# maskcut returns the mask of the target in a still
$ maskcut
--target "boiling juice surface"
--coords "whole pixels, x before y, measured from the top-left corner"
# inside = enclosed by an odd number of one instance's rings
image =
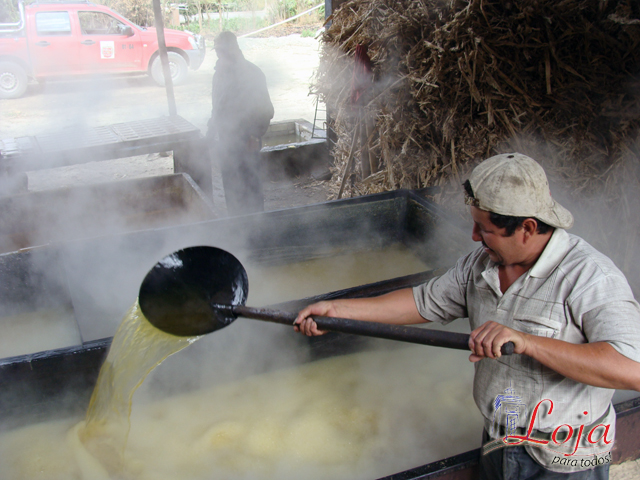
[[[72,310],[67,308],[59,307],[26,312],[9,316],[0,316],[0,358],[29,354],[42,351],[78,345],[82,343],[78,326]]]
[[[472,369],[465,352],[428,347],[404,347],[345,355],[273,371],[187,393],[131,404],[134,391],[156,365],[198,339],[170,336],[150,326],[135,304],[120,325],[100,375],[85,419],[40,423],[0,435],[0,479],[130,480],[282,479],[371,479],[405,470],[479,447],[482,420],[471,398]],[[424,270],[412,254],[398,249],[391,262],[381,262],[368,253],[348,261],[338,256],[309,264],[248,270],[254,293],[250,306],[306,296]],[[316,279],[324,277],[324,284],[305,284],[299,277],[306,271]],[[344,286],[336,286],[336,271],[347,272],[341,276]],[[273,284],[279,285],[277,298],[271,293]],[[290,280],[290,291],[281,285]]]
[[[430,268],[410,250],[401,245],[395,245],[379,250],[368,250],[330,254],[314,259],[277,265],[262,266],[249,263],[245,266],[249,280],[249,293],[248,304],[252,306],[263,306],[274,303],[303,298],[375,282],[426,271]]]
[[[408,347],[394,350],[359,353],[332,358],[256,376],[191,393],[142,404],[134,403],[130,430],[124,451],[122,468],[118,474],[117,465],[104,463],[109,458],[93,454],[79,439],[76,422],[57,422],[35,425],[3,435],[0,441],[1,456],[12,460],[2,466],[4,479],[105,479],[118,478],[142,480],[267,479],[374,479],[479,447],[482,421],[471,397],[472,366],[460,371],[457,366],[461,354],[466,360],[466,353],[428,347]],[[457,371],[452,375],[451,364]]]

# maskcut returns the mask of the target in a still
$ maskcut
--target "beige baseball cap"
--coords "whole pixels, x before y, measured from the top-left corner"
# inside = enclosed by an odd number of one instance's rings
[[[532,217],[540,220],[554,227],[566,229],[571,228],[574,222],[572,214],[552,198],[547,178],[543,168],[533,159],[520,153],[499,154],[487,159],[474,168],[469,179],[475,199],[469,203],[481,209],[503,215],[522,217]]]

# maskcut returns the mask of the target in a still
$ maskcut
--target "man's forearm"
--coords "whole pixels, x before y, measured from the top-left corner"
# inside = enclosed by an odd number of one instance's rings
[[[604,388],[633,390],[640,391],[640,363],[632,360],[619,353],[613,346],[606,342],[597,342],[581,344],[575,344],[560,340],[537,336],[518,331],[489,320],[471,332],[469,344],[472,354],[469,359],[474,362],[487,358],[499,358],[501,346],[508,342],[513,342],[515,346],[515,353],[530,356],[545,366],[566,377],[582,383]]]
[[[640,363],[634,361],[619,353],[608,342],[598,342],[582,344],[573,344],[559,340],[539,336],[525,335],[526,345],[524,353],[530,356],[549,368],[564,376],[582,383],[604,388],[633,390],[640,391]]]
[[[391,292],[387,294],[376,297],[357,299],[346,299],[336,300],[332,302],[334,311],[331,316],[382,323],[407,325],[412,324],[424,323],[426,321],[418,312],[413,296],[412,289],[408,288]]]
[[[427,321],[419,315],[411,288],[392,292],[378,297],[355,299],[344,299],[329,301],[323,301],[307,306],[299,312],[294,324],[295,330],[310,336],[321,335],[326,332],[319,330],[313,318],[319,316],[325,316],[400,325],[423,323]]]

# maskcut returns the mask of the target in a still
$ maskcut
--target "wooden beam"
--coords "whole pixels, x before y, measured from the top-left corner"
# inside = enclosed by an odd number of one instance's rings
[[[177,111],[173,87],[167,51],[164,33],[164,25],[161,7],[160,0],[153,0],[153,6],[156,29],[159,47],[160,56],[163,69],[163,73],[165,80],[165,88],[166,90],[170,116],[177,116]]]

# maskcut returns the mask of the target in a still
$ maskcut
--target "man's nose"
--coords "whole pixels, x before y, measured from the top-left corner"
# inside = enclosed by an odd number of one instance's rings
[[[472,230],[472,240],[476,242],[481,242],[482,240],[482,238],[479,232],[479,229],[477,225],[475,223]]]

